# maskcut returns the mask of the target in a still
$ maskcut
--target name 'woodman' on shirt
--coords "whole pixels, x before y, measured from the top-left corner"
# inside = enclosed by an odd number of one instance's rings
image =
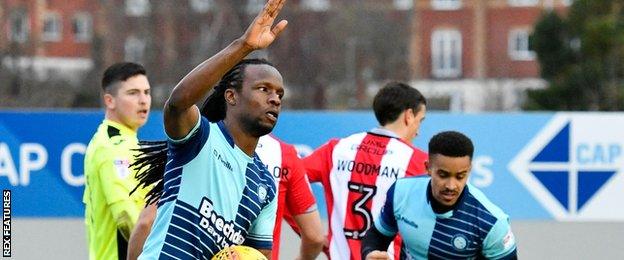
[[[354,173],[366,175],[376,175],[389,178],[396,179],[398,178],[400,173],[406,171],[403,169],[398,167],[384,166],[362,162],[357,162],[353,160],[337,160],[336,168],[339,172]]]
[[[391,178],[396,180],[401,172],[406,170],[398,167],[384,166],[362,162],[357,162],[353,160],[338,160],[336,166],[336,170],[343,172],[356,173],[366,175],[374,175]],[[392,150],[387,149],[386,144],[375,140],[363,140],[361,143],[352,145],[350,149],[375,155],[382,155],[393,154]]]

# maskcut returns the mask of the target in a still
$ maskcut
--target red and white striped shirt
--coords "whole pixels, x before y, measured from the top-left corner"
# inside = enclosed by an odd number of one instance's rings
[[[360,259],[361,240],[366,231],[373,225],[373,218],[377,217],[386,199],[387,190],[400,177],[421,175],[426,172],[424,163],[427,158],[426,153],[401,140],[393,133],[384,129],[377,128],[367,132],[358,133],[342,139],[332,139],[303,160],[310,182],[321,182],[323,186],[327,205],[329,221],[329,258],[334,259]],[[389,251],[398,259],[400,241],[395,240]]]
[[[272,259],[279,260],[279,251],[282,219],[286,211],[294,216],[308,212],[312,209],[316,210],[316,201],[313,195],[305,173],[305,169],[293,146],[282,141],[271,135],[266,135],[259,138],[258,144],[255,151],[275,179],[278,190],[278,206],[275,225],[273,233],[273,239]]]

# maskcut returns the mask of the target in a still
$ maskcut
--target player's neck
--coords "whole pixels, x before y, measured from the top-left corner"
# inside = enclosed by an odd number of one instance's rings
[[[253,157],[254,152],[258,142],[258,137],[253,136],[245,131],[243,127],[241,127],[238,121],[234,120],[229,120],[227,117],[223,122],[233,139],[236,146],[237,146],[250,157]]]
[[[386,130],[390,131],[397,135],[400,139],[409,143],[413,142],[412,141],[407,132],[407,130],[404,125],[403,126],[399,120],[396,120],[396,121],[385,125],[380,127]]]
[[[454,209],[456,205],[457,204],[455,204],[451,206],[447,206],[440,203],[435,199],[432,199],[431,202],[431,206],[434,213],[438,214],[442,214],[450,211]]]
[[[105,119],[120,125],[126,128],[131,131],[136,133],[138,130],[138,128],[132,127],[126,124],[124,124],[117,114],[116,114],[111,111],[108,111],[108,109],[105,113]]]

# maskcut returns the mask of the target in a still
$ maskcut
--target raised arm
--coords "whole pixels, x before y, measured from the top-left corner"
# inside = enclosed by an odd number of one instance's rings
[[[225,73],[254,50],[266,48],[273,42],[286,27],[287,21],[283,20],[273,26],[275,19],[287,0],[269,0],[261,11],[256,17],[241,37],[235,40],[224,49],[199,65],[189,73],[176,85],[164,107],[164,124],[167,135],[171,138],[178,139],[187,135],[195,125],[199,116],[199,109],[194,105],[206,95]]]

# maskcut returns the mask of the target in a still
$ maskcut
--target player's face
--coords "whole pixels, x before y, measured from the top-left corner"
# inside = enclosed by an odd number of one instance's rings
[[[151,100],[150,85],[145,75],[136,75],[129,78],[125,81],[120,82],[116,93],[110,94],[105,94],[106,105],[109,110],[112,111],[111,115],[112,119],[136,131],[140,127],[144,125],[148,118],[151,105]]]
[[[441,204],[445,206],[453,206],[457,201],[464,188],[466,185],[471,168],[471,161],[469,156],[459,157],[451,157],[437,154],[435,155],[430,155],[429,161],[426,164],[428,173],[431,177],[431,188],[433,198]]]
[[[271,132],[275,125],[281,109],[281,100],[284,94],[283,81],[281,74],[272,66],[261,64],[263,65],[248,65],[245,69],[245,75],[242,88],[238,96],[241,104],[239,112],[241,117],[242,126],[252,135],[258,137],[262,136]]]

